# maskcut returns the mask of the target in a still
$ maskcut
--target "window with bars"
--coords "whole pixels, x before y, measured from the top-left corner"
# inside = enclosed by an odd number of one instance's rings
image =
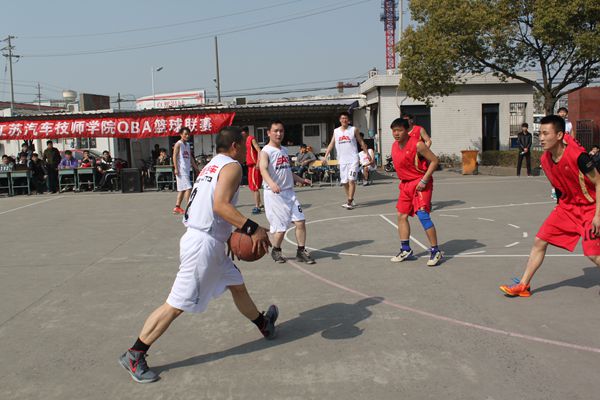
[[[97,147],[96,142],[96,138],[76,138],[75,148],[80,149],[86,149],[95,148]]]
[[[268,131],[268,127],[257,127],[255,130],[255,137],[257,141],[261,146],[265,145],[268,141],[268,137],[267,133]]]
[[[526,107],[527,103],[522,102],[509,103],[510,119],[510,136],[517,136],[521,130],[521,126],[526,120]]]

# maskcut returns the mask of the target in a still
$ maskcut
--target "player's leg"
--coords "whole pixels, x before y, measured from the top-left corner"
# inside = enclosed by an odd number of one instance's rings
[[[527,262],[526,268],[520,281],[516,282],[512,285],[504,285],[499,288],[507,295],[512,296],[528,297],[531,295],[530,288],[530,283],[532,278],[543,262],[547,249],[549,243],[537,237],[536,237]]]
[[[409,214],[402,212],[398,212],[397,217],[398,234],[400,239],[401,245],[399,253],[395,256],[391,258],[391,262],[401,262],[407,259],[413,255],[413,252],[410,246],[410,225],[408,220]]]
[[[305,220],[300,220],[298,221],[293,221],[295,228],[295,234],[297,242],[297,247],[296,260],[302,262],[309,264],[315,264],[315,261],[305,247],[306,239],[306,225]]]
[[[191,189],[188,189],[183,192],[183,197],[182,204],[188,204],[191,192]]]
[[[235,304],[240,313],[250,320],[255,324],[266,339],[273,339],[276,333],[275,324],[279,314],[277,306],[271,305],[266,313],[260,313],[245,286],[245,284],[228,286]]]
[[[432,194],[433,190],[433,183],[431,180],[422,191],[417,191],[415,186],[414,202],[413,205],[414,209],[418,210],[416,214],[425,232],[430,244],[430,257],[427,263],[428,266],[434,266],[438,265],[442,258],[442,253],[438,247],[437,231],[430,215]]]
[[[152,312],[145,322],[143,327],[140,333],[139,338],[142,342],[149,346],[153,344],[168,328],[175,319],[183,313],[183,311],[172,306],[166,303],[163,304]]]
[[[363,169],[363,186],[367,186],[369,183],[369,166],[364,166]]]

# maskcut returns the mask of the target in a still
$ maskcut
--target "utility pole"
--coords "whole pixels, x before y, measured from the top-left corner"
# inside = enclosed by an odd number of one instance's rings
[[[218,103],[221,103],[220,79],[219,63],[218,50],[218,45],[217,36],[214,37],[215,47],[216,67],[216,79],[217,99]]]
[[[39,81],[37,84],[38,93],[37,97],[38,101],[38,110],[42,109],[41,108],[41,87]]]
[[[14,90],[13,79],[12,58],[18,58],[21,56],[11,54],[14,48],[11,43],[11,39],[15,39],[16,37],[9,35],[8,37],[2,40],[8,43],[8,45],[0,50],[9,52],[3,56],[8,57],[9,71],[11,91],[11,114],[15,113],[14,112]]]
[[[121,111],[121,104],[122,98],[121,100],[120,92],[118,92],[117,100],[118,110],[119,111]]]

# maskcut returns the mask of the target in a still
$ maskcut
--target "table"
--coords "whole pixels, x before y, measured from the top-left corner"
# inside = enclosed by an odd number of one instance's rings
[[[10,172],[11,182],[13,195],[15,189],[26,189],[29,196],[31,193],[30,185],[31,177],[31,171],[27,170],[18,170]],[[15,184],[15,180],[23,178],[27,179],[26,180],[26,185],[19,185]]]
[[[0,172],[0,189],[8,189],[8,195],[11,196],[13,195],[11,178],[10,176],[10,172],[6,171],[7,172]],[[1,183],[5,178],[6,180],[6,186]]]
[[[76,168],[66,168],[64,169],[59,169],[58,171],[59,191],[62,191],[62,189],[71,186],[73,186],[74,189],[77,185]],[[62,179],[63,177],[67,177],[72,175],[73,181],[74,182],[70,183],[63,184]]]
[[[169,184],[172,190],[175,186],[176,182],[174,174],[173,166],[169,165],[155,165],[155,178],[157,190],[160,188],[159,184]],[[159,183],[159,177],[163,174],[169,174],[170,180],[161,180]]]
[[[91,167],[81,167],[76,169],[77,182],[77,186],[78,190],[81,190],[82,183],[87,185],[92,184],[92,189],[96,188],[96,183],[95,178],[96,174],[95,172],[95,168]],[[81,178],[85,176],[88,178]],[[91,176],[91,181],[89,177],[89,176]]]

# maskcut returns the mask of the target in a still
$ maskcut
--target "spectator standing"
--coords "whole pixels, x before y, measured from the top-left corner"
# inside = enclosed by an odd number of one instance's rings
[[[252,214],[260,214],[261,210],[261,204],[260,189],[262,185],[262,177],[259,166],[259,154],[261,150],[254,136],[249,135],[249,127],[242,127],[242,134],[245,140],[246,152],[246,161],[248,182],[248,186],[254,197],[255,205],[252,210]]]
[[[24,153],[25,156],[27,161],[29,161],[31,158],[32,152],[30,149],[28,144],[27,143],[23,143],[21,146],[21,152],[18,153],[17,157],[18,161]]]
[[[53,147],[53,141],[51,140],[46,141],[47,147],[43,153],[43,162],[45,163],[47,171],[47,180],[48,190],[52,193],[57,193],[58,189],[58,165],[60,164],[61,158],[60,153],[57,149]]]
[[[156,161],[160,155],[160,151],[161,151],[159,144],[155,144],[154,147],[154,148],[151,152],[152,163],[156,165]]]
[[[363,186],[368,186],[370,183],[370,172],[376,170],[375,163],[375,157],[373,149],[368,148],[368,152],[361,151],[359,154],[359,159],[362,170],[363,178]]]
[[[191,133],[190,129],[186,127],[182,127],[179,132],[181,138],[175,145],[173,151],[174,174],[176,178],[178,194],[177,193],[176,205],[173,210],[173,214],[185,214],[185,211],[181,207],[182,202],[185,200],[186,204],[188,203],[192,187],[190,177],[191,168],[193,167],[197,174],[200,172],[194,158],[192,157],[190,145],[188,141],[190,137]]]
[[[516,175],[520,176],[523,158],[525,158],[526,162],[527,175],[531,177],[531,158],[532,134],[528,130],[528,123],[523,123],[521,127],[521,131],[518,135],[519,153],[517,167],[517,171]]]
[[[47,173],[46,168],[43,162],[39,157],[38,153],[32,153],[31,161],[30,159],[29,164],[29,168],[32,174],[32,189],[38,194],[43,194],[44,191],[45,181],[47,177]]]
[[[572,123],[568,120],[568,109],[565,107],[560,107],[557,112],[560,117],[564,119],[565,123],[565,133],[569,134],[575,138],[575,133],[573,129]]]

